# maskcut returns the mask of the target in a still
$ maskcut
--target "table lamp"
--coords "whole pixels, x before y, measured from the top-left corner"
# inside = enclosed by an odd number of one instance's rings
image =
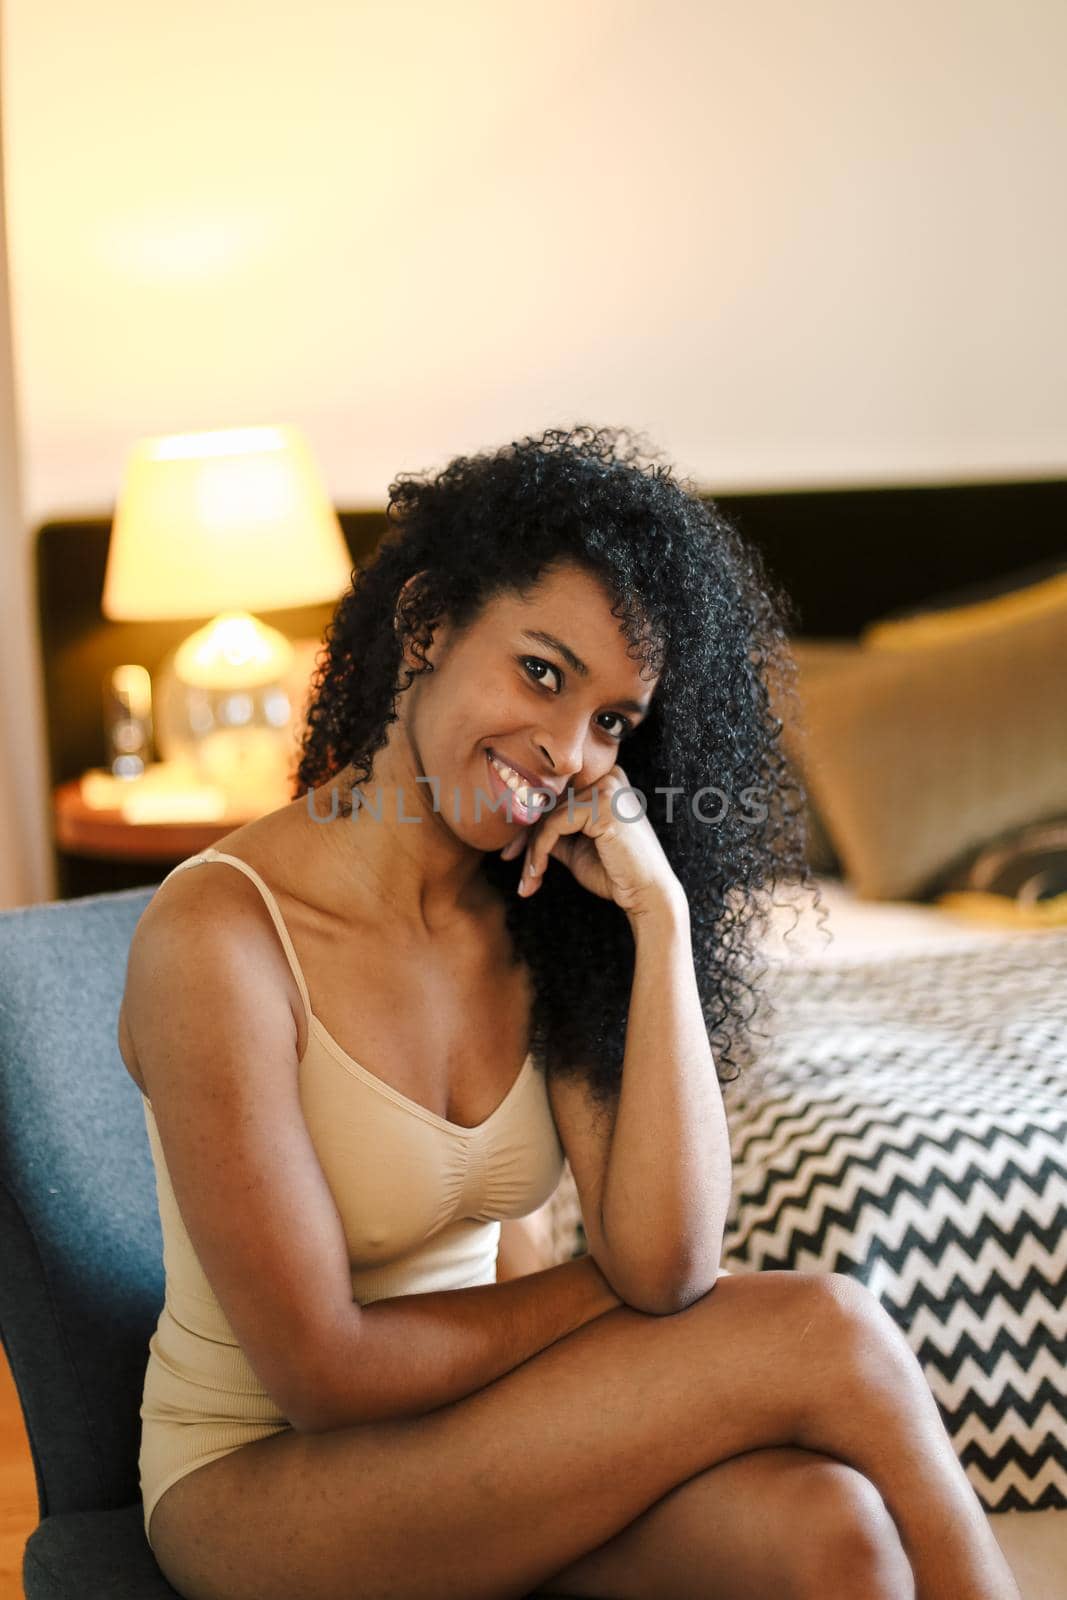
[[[273,799],[286,803],[293,715],[286,679],[294,654],[288,638],[252,614],[336,600],[350,582],[352,562],[335,512],[326,496],[311,451],[297,428],[275,425],[162,436],[140,440],[129,455],[116,503],[101,608],[113,620],[209,619],[165,658],[158,673],[154,712],[156,742],[163,759],[188,763],[199,782],[219,787],[236,806]]]

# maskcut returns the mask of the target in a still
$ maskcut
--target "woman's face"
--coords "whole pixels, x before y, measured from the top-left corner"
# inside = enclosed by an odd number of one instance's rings
[[[498,850],[542,813],[528,812],[516,796],[509,822],[505,783],[492,763],[493,757],[566,800],[566,788],[582,789],[604,776],[617,762],[625,766],[625,736],[646,715],[658,677],[642,677],[641,663],[631,658],[618,618],[611,615],[611,596],[595,576],[572,564],[551,569],[525,599],[510,594],[493,600],[465,634],[453,636],[447,626],[440,627],[427,654],[436,671],[416,679],[399,701],[419,776],[438,779],[437,807],[451,830],[479,850]],[[433,806],[435,785],[423,782],[419,798],[407,800],[407,811]]]

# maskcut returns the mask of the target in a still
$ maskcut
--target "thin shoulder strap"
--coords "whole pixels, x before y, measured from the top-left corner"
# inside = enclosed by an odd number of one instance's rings
[[[305,1010],[307,1025],[310,1029],[312,1017],[308,988],[288,930],[279,907],[271,890],[255,869],[242,859],[210,847],[182,862],[169,873],[167,877],[180,870],[209,861],[227,862],[237,868],[257,886],[272,918],[300,993]]]

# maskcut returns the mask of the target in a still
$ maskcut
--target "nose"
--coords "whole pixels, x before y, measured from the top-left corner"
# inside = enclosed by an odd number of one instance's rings
[[[542,729],[536,737],[537,745],[553,774],[570,782],[581,773],[584,763],[584,748],[585,730],[583,726],[574,724],[566,725],[561,722],[559,726]]]

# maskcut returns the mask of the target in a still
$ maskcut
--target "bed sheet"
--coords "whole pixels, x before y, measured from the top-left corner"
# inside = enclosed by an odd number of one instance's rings
[[[940,949],[950,946],[976,947],[1033,935],[1033,931],[983,923],[943,907],[912,901],[873,901],[861,899],[850,885],[838,878],[820,875],[814,877],[826,915],[822,918],[812,896],[791,882],[785,886],[779,903],[771,909],[766,932],[759,942],[762,953],[776,960],[815,959],[827,963]],[[831,932],[832,940],[827,944],[819,923]]]

